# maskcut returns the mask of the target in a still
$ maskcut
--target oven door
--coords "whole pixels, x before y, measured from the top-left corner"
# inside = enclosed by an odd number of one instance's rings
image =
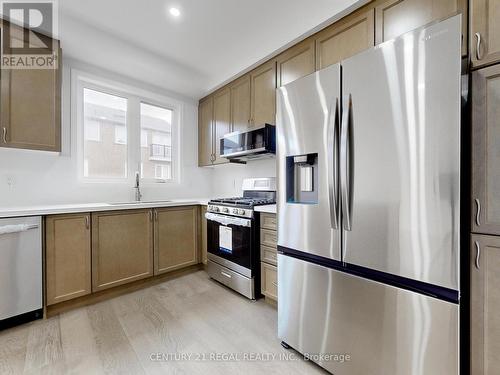
[[[252,248],[254,239],[252,235],[252,220],[211,213],[206,213],[205,216],[207,220],[207,244],[208,258],[213,261],[244,275],[248,277],[253,277],[252,268]]]

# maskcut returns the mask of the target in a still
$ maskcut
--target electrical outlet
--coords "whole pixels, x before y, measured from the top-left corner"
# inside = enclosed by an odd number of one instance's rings
[[[5,182],[9,188],[13,188],[15,184],[15,177],[12,175],[6,175],[5,178]]]

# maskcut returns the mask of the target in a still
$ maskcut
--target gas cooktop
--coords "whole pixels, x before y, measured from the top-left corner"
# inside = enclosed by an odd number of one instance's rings
[[[272,204],[276,204],[275,198],[264,198],[242,197],[232,197],[230,198],[222,198],[214,199],[209,202],[212,204],[217,204],[238,207],[242,207],[251,208],[255,206]]]

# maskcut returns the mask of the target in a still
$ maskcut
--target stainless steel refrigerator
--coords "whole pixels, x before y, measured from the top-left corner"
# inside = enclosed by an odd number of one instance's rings
[[[278,233],[278,334],[283,343],[308,356],[323,367],[337,375],[446,375],[459,373],[460,221],[461,17],[456,16],[403,35],[280,88],[277,93]]]

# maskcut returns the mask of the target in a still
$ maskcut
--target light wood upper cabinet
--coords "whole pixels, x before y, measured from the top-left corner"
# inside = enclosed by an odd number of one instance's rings
[[[214,133],[213,143],[214,156],[213,164],[219,164],[228,162],[228,159],[221,158],[220,153],[220,141],[223,136],[231,132],[231,105],[230,90],[226,88],[214,94],[213,99],[214,105],[213,114]]]
[[[1,133],[0,146],[7,147],[60,152],[61,145],[61,66],[57,69],[1,69]],[[59,61],[62,55],[59,49]]]
[[[46,271],[47,305],[51,305],[89,294],[91,293],[91,250],[90,213],[79,214],[47,216],[45,229],[46,237]]]
[[[462,51],[463,55],[467,55],[467,0],[388,0],[377,5],[375,10],[376,24],[376,43],[378,44],[407,32],[425,25],[433,21],[440,20],[448,17],[460,12],[462,13],[462,24],[463,32]]]
[[[500,235],[500,175],[498,171],[500,160],[500,65],[490,67],[475,71],[472,76],[472,198],[471,202],[472,222],[472,231],[478,233],[493,234]]]
[[[373,46],[375,38],[374,17],[374,9],[364,10],[361,13],[357,12],[336,23],[317,34],[315,38],[316,48],[316,68],[319,70],[356,54]]]
[[[153,275],[153,210],[136,209],[128,211],[111,211],[92,214],[92,283],[94,292],[142,279]]]
[[[471,55],[473,67],[476,67],[500,61],[500,0],[471,0],[470,4],[471,16],[470,35]],[[478,43],[480,37],[479,50]]]
[[[276,113],[276,61],[272,60],[251,72],[250,77],[251,85],[251,116],[250,121],[252,125],[262,125],[266,123],[275,125]]]
[[[155,229],[154,233],[155,243],[155,263],[154,270],[155,275],[160,274],[188,266],[193,265],[198,263],[198,230],[199,210],[197,206],[189,206],[187,207],[177,207],[158,209],[155,210]]]
[[[250,118],[250,112],[251,108],[250,99],[251,88],[250,79],[250,75],[246,75],[235,81],[230,87],[231,97],[231,116],[232,126],[231,131],[245,131],[249,126],[251,121]]]
[[[470,264],[470,305],[470,374],[477,375],[490,375],[497,374],[500,367],[500,280],[500,237],[473,235],[471,239]]]
[[[199,166],[207,166],[212,164],[214,156],[213,153],[213,97],[210,96],[200,102],[198,110],[198,162]]]
[[[315,70],[315,44],[314,39],[310,38],[288,49],[277,57],[277,77],[278,87],[282,86],[304,76],[313,73]]]

